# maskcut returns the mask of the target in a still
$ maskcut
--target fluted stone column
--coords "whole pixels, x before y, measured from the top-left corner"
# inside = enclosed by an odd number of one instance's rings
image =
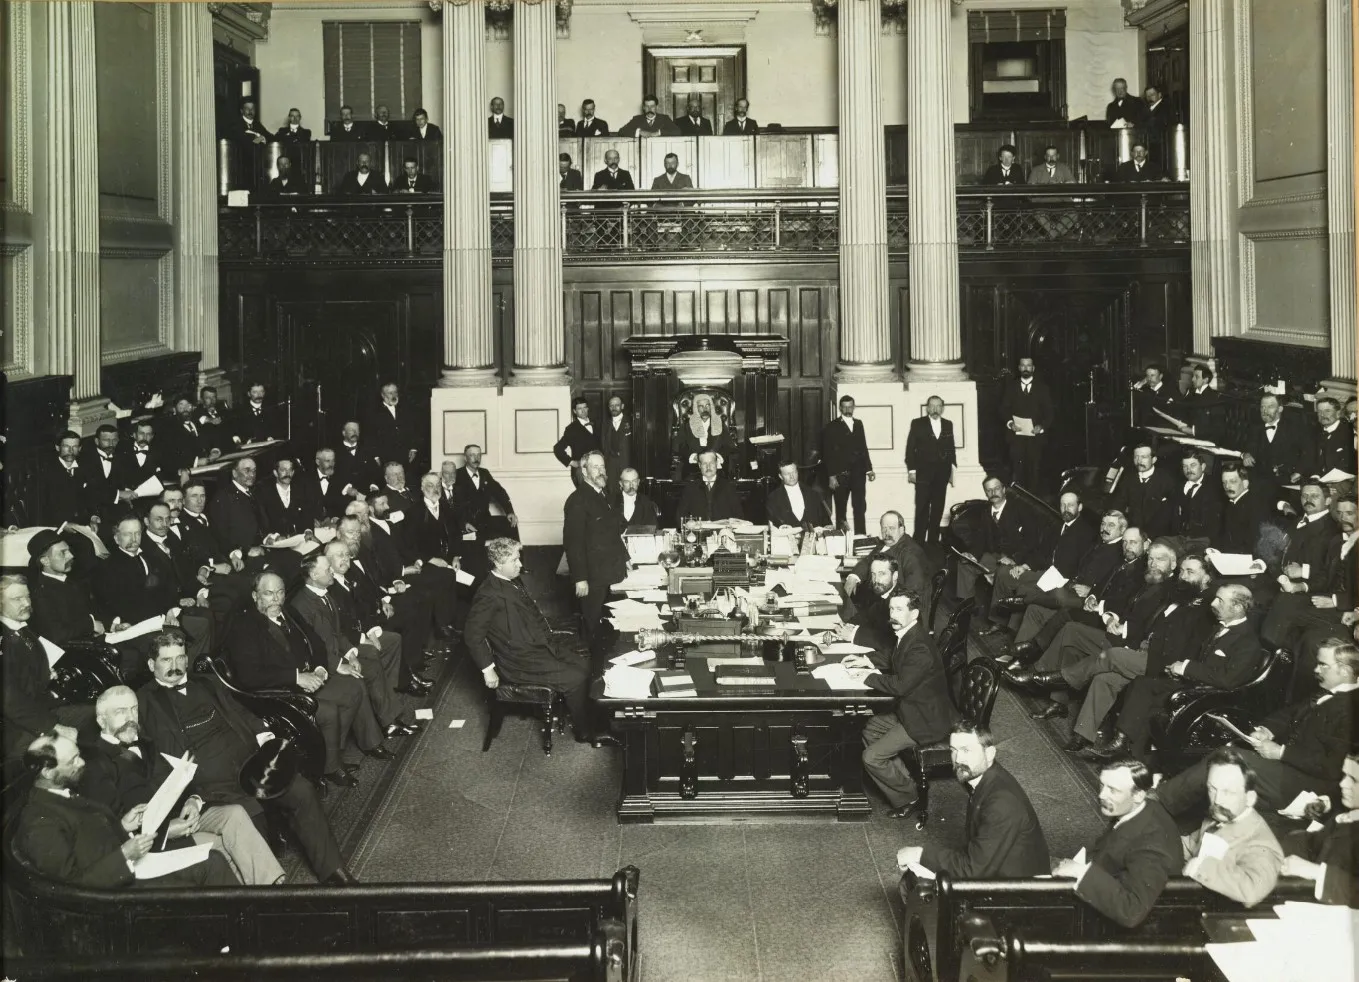
[[[444,201],[444,367],[439,386],[494,386],[497,381],[494,359],[494,323],[492,317],[490,212],[489,207],[489,147],[483,100],[485,66],[483,5],[465,0],[453,0],[443,5],[442,59],[445,116],[442,182]]]
[[[175,347],[182,351],[200,351],[200,384],[216,383],[219,375],[219,332],[218,259],[212,16],[207,4],[175,4],[172,9],[172,76],[174,167],[175,284],[174,293]]]
[[[1190,32],[1191,116],[1194,128],[1190,136],[1191,275],[1193,284],[1193,352],[1206,357],[1212,353],[1210,338],[1235,334],[1240,323],[1239,310],[1237,228],[1238,179],[1237,175],[1236,86],[1232,0],[1197,0],[1189,5]]]
[[[44,6],[47,18],[47,95],[45,108],[46,170],[42,177],[46,199],[46,311],[51,371],[72,376],[72,422],[78,425],[102,415],[108,400],[100,398],[101,376],[98,167],[97,130],[93,3],[57,0]]]
[[[887,255],[885,155],[880,98],[880,54],[881,18],[879,0],[841,0],[837,8],[838,26],[839,214],[841,339],[838,378],[845,382],[883,382],[895,377],[891,357]]]
[[[556,118],[555,4],[541,0],[523,0],[515,5],[513,18],[515,135],[513,147],[514,238],[514,365],[511,383],[521,385],[560,385],[566,382],[562,281],[559,183],[555,180],[558,145]]]
[[[1354,380],[1356,376],[1356,273],[1354,166],[1353,150],[1354,132],[1352,83],[1354,62],[1352,8],[1351,0],[1327,0],[1327,114],[1328,168],[1327,172],[1330,306],[1331,372],[1336,380]]]
[[[909,0],[907,5],[908,71],[909,272],[911,357],[908,374],[911,382],[963,380],[958,265],[955,155],[950,90],[950,32],[951,0]]]

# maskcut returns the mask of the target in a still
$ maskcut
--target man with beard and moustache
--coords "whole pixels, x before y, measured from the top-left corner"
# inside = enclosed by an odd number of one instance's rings
[[[1112,670],[1109,652],[1120,648],[1129,654],[1119,656],[1119,664],[1132,671],[1138,668],[1141,645],[1159,613],[1167,604],[1179,557],[1172,540],[1161,539],[1148,548],[1142,585],[1128,605],[1125,617],[1116,610],[1103,612],[1103,629],[1074,620],[1061,629],[1032,669],[1007,669],[1003,676],[1010,684],[1051,694],[1050,705],[1032,714],[1032,718],[1043,719],[1068,716],[1067,705],[1072,695],[1085,689],[1095,674]]]
[[[226,553],[234,567],[238,561],[261,558],[266,554],[262,545],[263,533],[258,504],[252,492],[257,478],[256,462],[247,456],[237,461],[232,470],[230,484],[217,489],[208,507],[210,526],[222,552]]]
[[[436,636],[444,640],[453,638],[464,612],[459,599],[455,568],[448,562],[425,562],[420,558],[418,546],[413,541],[413,523],[410,518],[415,508],[424,506],[408,500],[403,467],[398,464],[388,464],[387,469],[387,486],[368,496],[366,508],[369,533],[378,578],[388,583],[402,578],[432,602]]]
[[[1133,472],[1123,474],[1109,500],[1108,507],[1119,510],[1127,516],[1129,523],[1135,525],[1153,538],[1174,534],[1177,522],[1176,499],[1178,486],[1172,477],[1158,469],[1158,460],[1151,443],[1139,443],[1132,448]]]
[[[53,879],[83,887],[108,889],[132,886],[154,888],[233,886],[240,883],[220,852],[210,851],[203,862],[155,878],[135,879],[133,864],[150,852],[156,836],[138,832],[146,806],[138,805],[121,817],[104,805],[74,792],[85,770],[85,762],[75,742],[63,734],[45,734],[29,743],[23,756],[24,767],[34,775],[34,783],[14,829],[14,847],[37,871]]]
[[[862,594],[861,583],[869,577],[871,562],[878,558],[889,558],[896,563],[902,590],[923,598],[929,596],[934,567],[921,545],[905,531],[904,517],[898,511],[888,510],[880,518],[881,545],[875,552],[859,561],[845,579],[844,590],[847,598],[872,602],[872,594],[856,598],[856,594]]]
[[[358,157],[356,169],[345,174],[333,193],[343,196],[368,195],[380,195],[387,193],[387,187],[382,175],[373,170],[371,156],[367,153],[361,153]]]
[[[984,726],[965,720],[955,724],[948,740],[955,777],[968,791],[964,842],[959,848],[931,844],[903,847],[897,854],[898,866],[904,870],[911,863],[956,879],[1025,878],[1048,874],[1051,868],[1049,852],[1038,818],[1021,784],[996,760],[997,752],[992,732]],[[906,885],[902,883],[902,897],[906,897]]]
[[[1241,752],[1230,746],[1215,751],[1206,759],[1209,813],[1197,831],[1182,837],[1184,866],[1183,874],[1211,890],[1247,906],[1253,906],[1270,894],[1276,885],[1284,860],[1283,850],[1269,827],[1255,809],[1257,798],[1255,773]]]
[[[314,457],[314,468],[296,482],[304,510],[308,529],[312,520],[337,518],[343,515],[346,507],[352,499],[353,486],[339,471],[335,450],[324,447],[317,451]],[[267,504],[265,510],[267,515],[269,510]]]
[[[276,463],[274,469],[274,480],[265,487],[255,492],[260,507],[263,531],[267,534],[276,534],[285,538],[311,531],[315,519],[322,517],[320,502],[312,499],[301,489],[295,486],[295,463],[291,458],[281,457]],[[333,468],[333,452],[323,451],[330,454]]]
[[[623,469],[619,476],[619,489],[612,503],[619,511],[626,529],[649,529],[654,530],[660,526],[659,508],[655,504],[646,494],[640,492],[640,476],[636,468],[628,467]]]
[[[1282,844],[1286,854],[1282,874],[1315,881],[1314,897],[1318,902],[1354,906],[1359,900],[1359,753],[1352,753],[1344,759],[1339,798],[1344,809],[1332,815],[1322,826],[1288,834]]]
[[[191,751],[198,766],[194,784],[207,803],[236,803],[244,807],[262,833],[267,827],[265,809],[278,810],[295,836],[314,874],[322,884],[345,885],[357,882],[348,869],[325,816],[315,787],[299,774],[294,774],[278,797],[260,801],[243,791],[240,782],[241,767],[271,735],[260,720],[243,707],[214,675],[189,675],[182,637],[174,630],[160,633],[153,639],[152,678],[139,692],[141,731],[161,752],[180,757]],[[275,606],[281,608],[282,590]],[[272,573],[262,576],[278,580]]]
[[[1078,710],[1072,738],[1064,749],[1071,753],[1080,753],[1095,745],[1101,725],[1122,691],[1135,679],[1145,676],[1160,676],[1170,661],[1169,653],[1181,650],[1197,650],[1218,625],[1208,603],[1216,585],[1202,557],[1190,556],[1181,561],[1178,579],[1171,585],[1170,600],[1151,620],[1140,642],[1134,642],[1131,625],[1128,638],[1101,652],[1094,658],[1071,667],[1063,673],[1077,690],[1081,682],[1089,688]]]
[[[174,413],[170,420],[163,423],[164,431],[158,434],[158,443],[165,448],[172,468],[181,473],[197,466],[200,461],[208,459],[212,451],[205,446],[204,438],[194,418],[194,405],[189,397],[183,395],[174,403]],[[220,456],[219,450],[214,456]]]
[[[870,558],[868,571],[871,599],[862,600],[861,606],[848,596],[844,606],[844,622],[830,632],[832,639],[854,643],[875,649],[886,657],[895,643],[895,636],[890,623],[889,599],[897,590],[900,578],[900,569],[897,561],[886,555],[876,555]]]
[[[947,487],[953,486],[956,467],[956,449],[952,421],[943,418],[944,400],[935,394],[927,398],[926,415],[911,421],[905,453],[908,481],[915,486],[914,536],[921,543],[940,541],[941,523]]]
[[[632,464],[631,455],[631,441],[632,429],[630,419],[625,415],[623,398],[615,395],[609,398],[607,404],[607,415],[600,428],[599,437],[600,449],[605,455],[609,492],[617,492],[621,472]]]
[[[1001,413],[1007,433],[1006,437],[1011,463],[1011,482],[1021,485],[1032,493],[1040,493],[1041,464],[1049,430],[1055,420],[1055,409],[1051,393],[1045,382],[1036,378],[1035,362],[1031,356],[1019,359],[1017,378],[1007,383],[1001,399]],[[1016,419],[1029,420],[1028,432],[1022,431]]]
[[[665,154],[663,162],[664,172],[653,179],[651,191],[668,191],[689,190],[693,188],[692,179],[686,174],[678,172],[679,160],[678,155],[674,153]]]
[[[352,562],[344,577],[346,584],[353,586],[360,609],[376,622],[401,634],[404,688],[408,694],[421,695],[432,686],[432,681],[423,675],[425,663],[432,656],[426,651],[434,624],[432,601],[423,593],[414,589],[399,576],[390,580],[380,578],[373,554],[371,533],[367,533],[367,502],[358,500],[349,507],[355,512],[340,520],[336,539],[348,547]]]
[[[414,465],[418,450],[417,440],[418,428],[409,404],[402,401],[399,385],[392,381],[386,381],[380,387],[378,401],[369,405],[367,414],[364,420],[364,428],[379,459],[385,463],[398,462],[404,465]]]
[[[1083,517],[1083,506],[1076,492],[1065,492],[1059,499],[1060,526],[1036,548],[996,576],[989,606],[981,611],[983,616],[989,616],[997,626],[1008,626],[1010,619],[1044,594],[1037,586],[1049,568],[1054,568],[1069,581],[1080,571],[1082,561],[1098,540],[1095,531]]]
[[[603,604],[612,584],[623,579],[627,571],[628,554],[622,540],[624,523],[621,514],[610,506],[605,487],[608,478],[603,453],[593,449],[582,458],[580,464],[582,483],[565,501],[563,534],[564,550],[582,622],[582,632],[594,658],[602,657],[605,641],[601,617]]]
[[[376,451],[363,440],[361,426],[357,421],[350,420],[343,425],[341,433],[341,442],[336,448],[335,474],[340,480],[342,486],[352,487],[355,497],[360,497],[377,488],[381,479],[382,466]]]
[[[78,786],[78,793],[111,809],[116,815],[148,803],[169,775],[170,766],[151,741],[141,738],[138,697],[131,688],[119,685],[103,691],[95,702],[95,713],[101,737],[83,749],[87,765]],[[168,848],[179,848],[193,844],[208,844],[227,857],[246,885],[273,885],[283,881],[285,872],[243,806],[233,803],[207,804],[191,785],[178,816],[168,818],[164,836]]]
[[[455,636],[453,621],[459,610],[453,583],[443,591],[434,579],[425,576],[423,564],[417,562],[407,564],[394,537],[394,527],[389,520],[390,511],[386,492],[372,492],[365,501],[356,501],[347,508],[346,513],[360,518],[362,531],[361,540],[363,547],[356,557],[376,583],[384,589],[397,590],[404,595],[406,590],[423,601],[430,611],[436,637],[447,641]],[[399,628],[407,639],[413,636],[407,628]],[[412,652],[406,651],[407,659],[411,658]]]

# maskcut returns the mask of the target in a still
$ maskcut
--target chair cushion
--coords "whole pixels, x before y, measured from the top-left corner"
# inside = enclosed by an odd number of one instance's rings
[[[554,692],[552,688],[542,685],[509,683],[502,680],[499,686],[493,690],[496,699],[501,702],[540,705],[544,707],[550,706],[553,698]]]

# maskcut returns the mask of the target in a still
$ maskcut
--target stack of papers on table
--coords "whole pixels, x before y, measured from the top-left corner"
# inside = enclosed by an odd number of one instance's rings
[[[1359,912],[1342,906],[1294,902],[1274,906],[1278,919],[1249,919],[1247,924],[1256,940],[1206,945],[1206,949],[1221,972],[1231,982],[1352,982],[1356,977],[1356,952],[1353,940],[1359,932]]]
[[[612,586],[615,591],[629,591],[663,589],[667,586],[667,573],[660,565],[640,565],[629,571],[625,579],[619,583]]]
[[[614,657],[610,659],[610,663],[616,665],[635,666],[655,659],[655,652],[647,651],[633,650]]]
[[[635,668],[623,665],[612,665],[604,674],[605,696],[609,698],[644,699],[651,697],[651,687],[655,674],[652,670]]]
[[[648,603],[665,603],[668,599],[668,595],[665,589],[657,589],[655,590],[630,590],[626,592],[628,598]]]
[[[610,611],[609,618],[617,631],[626,633],[662,627],[660,611],[656,605],[628,599],[609,602],[608,606]]]
[[[673,670],[657,672],[656,677],[658,688],[658,697],[663,698],[695,698],[697,694],[692,677],[686,672]]]
[[[813,669],[812,676],[825,681],[829,688],[839,690],[866,690],[870,687],[862,681],[873,672],[868,669],[851,669],[839,663],[829,663]]]
[[[806,580],[838,582],[840,577],[838,571],[839,562],[836,556],[803,555],[798,557],[794,564],[793,569],[797,579]]]

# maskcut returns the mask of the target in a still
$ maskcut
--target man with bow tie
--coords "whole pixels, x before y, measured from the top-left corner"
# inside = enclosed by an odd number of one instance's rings
[[[343,486],[352,486],[360,495],[365,495],[380,485],[382,476],[382,465],[375,450],[363,439],[361,425],[356,421],[346,421],[342,428],[340,443],[335,446],[335,473]]]
[[[507,491],[482,464],[482,448],[475,444],[469,444],[464,449],[464,465],[456,470],[454,477],[453,527],[459,534],[474,533],[481,548],[466,551],[465,556],[474,560],[472,572],[478,576],[485,575],[484,543],[496,537],[518,538],[518,519]]]
[[[429,175],[420,173],[419,161],[412,157],[406,157],[403,162],[403,172],[400,178],[396,179],[390,190],[394,193],[421,194],[437,193],[440,189]]]
[[[1180,487],[1173,477],[1158,468],[1158,458],[1150,442],[1139,442],[1132,449],[1133,468],[1124,470],[1110,498],[1109,507],[1119,510],[1128,518],[1129,523],[1142,529],[1149,537],[1156,538],[1174,533],[1178,522],[1177,504]]]
[[[601,618],[603,605],[612,584],[623,580],[627,570],[628,554],[622,540],[624,524],[621,514],[610,506],[606,490],[607,472],[603,453],[592,449],[580,459],[581,484],[566,500],[564,508],[563,544],[575,596],[579,605],[583,635],[595,657],[602,656],[605,641]],[[711,467],[715,474],[715,459]]]
[[[136,489],[153,478],[162,482],[174,480],[175,470],[158,445],[153,447],[155,432],[153,424],[148,420],[135,424],[133,443],[121,446],[115,454],[114,467],[117,474],[114,480],[121,487]]]
[[[1315,402],[1316,425],[1313,442],[1313,453],[1309,472],[1318,476],[1324,476],[1333,471],[1338,471],[1354,476],[1359,468],[1356,464],[1355,431],[1349,421],[1343,418],[1339,401],[1331,396],[1322,395]]]
[[[801,469],[795,461],[787,461],[779,465],[780,484],[768,495],[766,502],[766,513],[771,525],[799,528],[830,526],[832,522],[829,510],[819,491],[810,485],[801,483]]]
[[[1001,415],[1004,422],[1012,472],[1011,482],[1020,484],[1032,493],[1039,493],[1043,479],[1041,464],[1048,433],[1054,422],[1055,410],[1052,395],[1046,383],[1036,377],[1035,360],[1031,357],[1021,357],[1018,363],[1017,377],[1006,382],[1001,401]]]
[[[589,402],[582,396],[575,396],[571,404],[572,417],[553,448],[554,455],[562,465],[570,468],[573,484],[577,489],[582,485],[581,461],[586,453],[600,450],[600,437],[590,418]]]
[[[131,511],[135,496],[133,486],[117,483],[127,474],[124,467],[117,466],[118,429],[111,424],[100,424],[96,431],[93,444],[85,448],[77,462],[78,469],[84,474],[87,506],[92,516],[99,518],[99,525],[106,525]]]
[[[299,518],[305,520],[308,528],[314,520],[338,518],[343,515],[347,505],[362,493],[353,483],[340,473],[339,458],[335,450],[323,446],[314,456],[314,468],[310,469],[300,481],[294,481],[296,492],[305,503]],[[282,531],[270,525],[269,531]],[[270,506],[266,504],[265,511],[267,517]]]
[[[1271,392],[1260,396],[1258,420],[1252,423],[1243,446],[1243,463],[1252,470],[1260,492],[1274,501],[1280,496],[1281,485],[1298,483],[1311,460],[1311,435],[1304,419],[1297,413],[1284,414],[1281,398]]]
[[[237,446],[248,443],[256,443],[281,437],[283,434],[278,424],[274,408],[265,404],[266,390],[263,384],[256,382],[248,387],[246,400],[237,413],[233,428],[233,442]]]
[[[759,131],[759,126],[756,120],[748,116],[749,108],[749,101],[743,97],[735,101],[733,117],[724,124],[723,131],[724,136],[756,135]]]
[[[223,451],[231,448],[232,444],[230,429],[223,408],[218,401],[218,394],[215,386],[204,386],[199,393],[200,401],[196,416],[196,422],[205,452],[209,453],[213,450]]]
[[[274,467],[273,479],[265,487],[256,489],[263,529],[266,535],[275,534],[285,538],[310,532],[315,521],[323,517],[338,517],[339,511],[333,516],[328,515],[323,506],[324,499],[309,495],[305,487],[298,487],[295,478],[295,462],[286,456],[279,458]],[[321,451],[331,454],[333,470],[333,452]]]

